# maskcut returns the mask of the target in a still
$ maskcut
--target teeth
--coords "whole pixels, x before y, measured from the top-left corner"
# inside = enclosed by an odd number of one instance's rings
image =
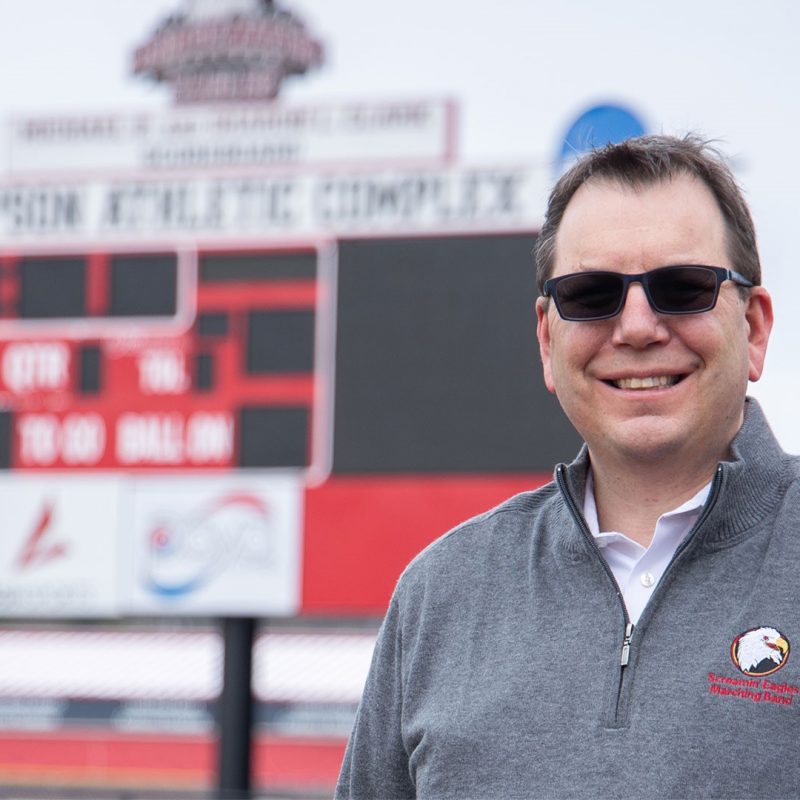
[[[668,376],[656,376],[641,378],[634,377],[630,378],[616,380],[613,382],[616,387],[622,389],[631,389],[635,390],[644,389],[650,389],[670,386],[677,382],[677,376],[672,375]]]

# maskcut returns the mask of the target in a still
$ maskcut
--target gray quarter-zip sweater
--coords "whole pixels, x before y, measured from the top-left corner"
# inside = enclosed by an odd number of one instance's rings
[[[566,797],[661,798],[800,798],[800,459],[783,454],[755,401],[748,399],[744,424],[733,444],[731,458],[719,465],[702,516],[673,558],[632,634],[618,587],[589,534],[580,512],[587,461],[586,448],[571,465],[557,467],[555,482],[509,499],[502,505],[457,527],[424,550],[402,574],[383,624],[337,788],[337,798],[555,798]]]

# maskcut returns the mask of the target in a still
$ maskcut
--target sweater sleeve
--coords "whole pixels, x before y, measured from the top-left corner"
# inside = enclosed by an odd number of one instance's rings
[[[378,636],[372,662],[345,755],[335,794],[336,800],[361,800],[413,798],[417,795],[409,770],[409,759],[404,744],[401,730],[403,698],[401,627],[397,596],[392,601]]]

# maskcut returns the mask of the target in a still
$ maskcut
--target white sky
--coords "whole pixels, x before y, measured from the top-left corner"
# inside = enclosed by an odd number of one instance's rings
[[[639,111],[650,131],[679,132],[694,130],[721,141],[722,149],[736,159],[737,173],[748,194],[759,231],[766,284],[775,299],[777,321],[764,379],[752,389],[761,400],[785,448],[800,453],[800,421],[793,405],[800,392],[795,346],[800,340],[800,316],[792,300],[800,288],[794,261],[795,228],[800,220],[800,165],[792,153],[793,132],[800,127],[800,103],[798,99],[800,6],[795,0],[772,0],[759,4],[737,0],[673,0],[669,3],[580,0],[403,0],[283,0],[283,4],[301,15],[327,48],[326,66],[305,79],[289,80],[283,93],[283,103],[310,104],[321,101],[454,97],[461,107],[459,146],[462,162],[539,163],[553,159],[565,129],[587,106],[604,101],[622,102]],[[179,8],[180,0],[0,0],[0,51],[4,68],[0,73],[0,115],[35,113],[158,109],[170,105],[169,91],[130,77],[131,54],[166,14]]]

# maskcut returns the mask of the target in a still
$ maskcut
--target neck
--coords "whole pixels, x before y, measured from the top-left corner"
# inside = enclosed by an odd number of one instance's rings
[[[677,508],[692,497],[712,479],[718,460],[698,465],[693,469],[684,463],[677,467],[673,464],[666,468],[658,464],[647,466],[639,464],[635,470],[599,460],[590,452],[596,505],[600,530],[621,532],[644,547],[650,546],[658,518],[663,514]]]

